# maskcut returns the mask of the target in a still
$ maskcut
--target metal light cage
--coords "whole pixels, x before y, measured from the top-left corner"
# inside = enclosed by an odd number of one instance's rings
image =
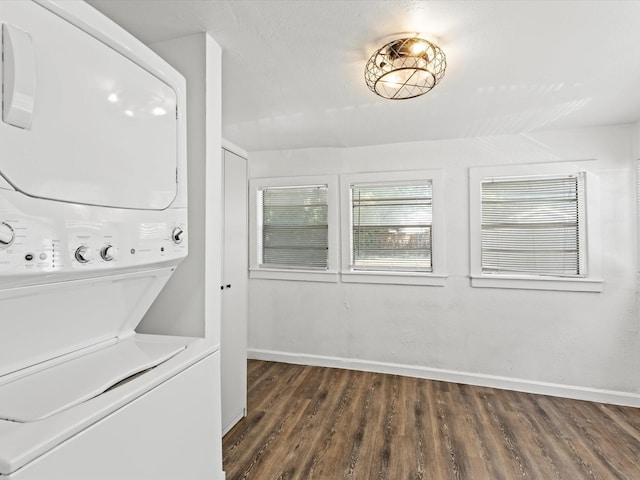
[[[425,94],[438,84],[444,75],[446,67],[446,58],[444,52],[436,45],[424,39],[413,37],[395,40],[383,46],[372,55],[366,65],[364,74],[366,83],[370,90],[382,97],[389,99],[406,99],[415,97]]]

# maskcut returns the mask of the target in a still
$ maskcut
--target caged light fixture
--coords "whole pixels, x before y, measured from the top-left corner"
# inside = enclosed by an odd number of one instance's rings
[[[446,58],[444,52],[436,45],[426,40],[415,37],[398,39],[386,44],[375,52],[367,62],[364,73],[366,82],[370,90],[382,97],[389,99],[406,99],[415,97],[425,94],[438,84],[444,75],[446,67]]]

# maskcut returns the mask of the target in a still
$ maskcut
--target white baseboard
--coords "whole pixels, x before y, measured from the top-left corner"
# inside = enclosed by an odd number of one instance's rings
[[[252,359],[306,365],[347,369],[390,374],[472,385],[568,398],[626,406],[640,407],[640,394],[542,382],[490,375],[416,366],[364,360],[284,352],[256,349],[248,349],[248,358]]]
[[[246,417],[246,408],[242,408],[239,412],[237,412],[227,424],[223,426],[222,434],[223,436],[231,430],[242,418]]]

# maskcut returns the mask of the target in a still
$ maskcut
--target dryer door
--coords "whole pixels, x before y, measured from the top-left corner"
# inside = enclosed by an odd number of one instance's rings
[[[0,162],[0,174],[16,189],[29,196],[68,202],[124,208],[160,210],[169,207],[176,194],[177,140],[177,96],[173,89],[155,76],[79,28],[33,2],[0,2],[3,60],[2,66],[3,106],[0,136],[3,152]]]

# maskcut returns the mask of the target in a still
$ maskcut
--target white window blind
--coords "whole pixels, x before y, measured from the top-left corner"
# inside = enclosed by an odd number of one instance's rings
[[[303,269],[327,269],[328,265],[328,185],[315,185],[313,186],[278,187],[259,188],[258,193],[258,209],[261,214],[261,227],[258,233],[258,249],[261,255],[259,262],[261,267]]]
[[[481,224],[482,245],[481,250],[482,272],[490,274],[528,274],[558,276],[583,276],[582,232],[584,228],[584,178],[582,174],[545,178],[495,178],[483,180],[481,188],[482,205]]]
[[[432,182],[428,181],[421,184],[351,185],[352,213],[352,267],[356,270],[379,270],[432,272]]]

